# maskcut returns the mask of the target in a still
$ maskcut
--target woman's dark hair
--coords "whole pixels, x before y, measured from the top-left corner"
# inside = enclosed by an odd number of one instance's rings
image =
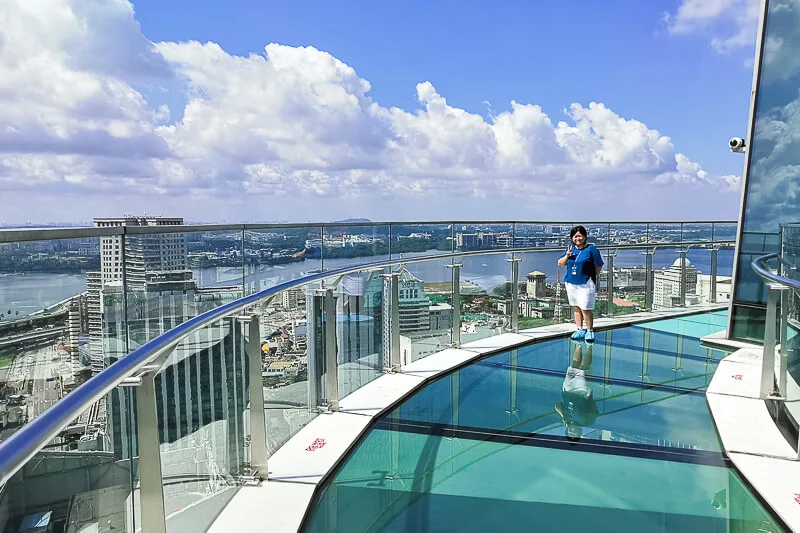
[[[575,234],[580,233],[585,237],[588,238],[588,234],[586,229],[585,227],[581,225],[577,225],[570,230],[570,238],[574,237]]]

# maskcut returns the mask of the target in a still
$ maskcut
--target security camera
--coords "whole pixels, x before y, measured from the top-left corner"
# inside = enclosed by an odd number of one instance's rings
[[[745,139],[737,137],[729,139],[729,147],[732,152],[744,152],[746,146]]]

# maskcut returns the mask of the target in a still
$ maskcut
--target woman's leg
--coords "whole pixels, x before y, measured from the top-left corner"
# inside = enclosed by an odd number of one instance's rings
[[[585,321],[585,325],[587,330],[593,330],[593,311],[586,310],[582,310],[583,317]]]
[[[583,310],[584,317],[586,330],[585,339],[587,343],[593,343],[595,339],[595,335],[593,329],[593,312],[588,310]]]
[[[575,306],[574,309],[574,320],[578,330],[582,329],[583,325],[583,318],[585,311],[581,310],[580,307]]]

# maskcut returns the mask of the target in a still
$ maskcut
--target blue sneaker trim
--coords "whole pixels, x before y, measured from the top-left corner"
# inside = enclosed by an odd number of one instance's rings
[[[577,330],[571,335],[571,339],[576,340],[583,340],[586,334],[586,330],[580,329],[581,330]]]
[[[595,341],[595,337],[594,332],[587,332],[585,336],[585,341],[588,343],[592,343]]]

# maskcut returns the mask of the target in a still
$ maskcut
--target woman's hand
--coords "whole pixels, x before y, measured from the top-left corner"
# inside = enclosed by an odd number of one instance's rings
[[[559,258],[557,262],[558,266],[566,266],[569,258],[572,254],[572,247],[573,246],[569,245],[565,254],[565,255],[560,258]]]

